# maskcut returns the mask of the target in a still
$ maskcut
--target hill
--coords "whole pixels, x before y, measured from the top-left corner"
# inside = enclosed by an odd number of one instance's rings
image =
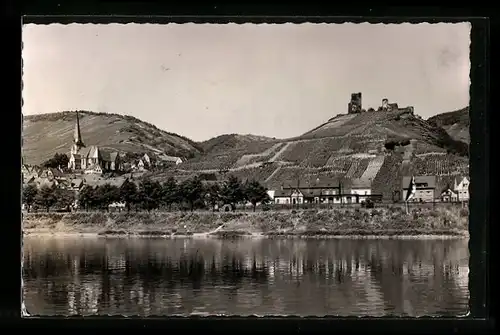
[[[97,113],[86,111],[79,111],[80,124],[83,141],[87,146],[96,145],[117,150],[121,152],[162,152],[170,156],[187,157],[192,157],[202,151],[201,147],[193,141],[179,135],[161,130],[153,125],[133,117],[115,114]],[[39,164],[52,157],[56,153],[68,153],[72,144],[76,114],[72,111],[46,114],[23,116],[23,154],[24,162],[28,164]]]
[[[456,140],[464,142],[468,144],[470,143],[470,135],[469,130],[470,124],[469,111],[469,107],[458,110],[446,113],[439,114],[428,119],[428,122],[436,126],[444,129],[450,136]]]
[[[252,143],[267,143],[275,140],[268,137],[246,134],[248,135],[232,134],[224,134],[199,143],[200,147],[203,149],[204,153],[218,152],[226,150],[235,150],[244,148],[249,145],[252,145]]]
[[[198,173],[211,174],[211,179],[223,180],[229,173],[243,179],[256,179],[264,183],[271,189],[277,189],[284,183],[305,183],[320,176],[351,179],[360,178],[373,180],[373,193],[383,194],[385,198],[392,198],[394,190],[400,190],[401,177],[412,173],[421,175],[428,174],[438,176],[438,187],[443,188],[453,182],[453,178],[468,174],[468,147],[465,143],[455,140],[443,129],[407,111],[395,112],[367,112],[358,114],[338,115],[305,134],[290,139],[278,140],[266,138],[239,137],[239,135],[224,135],[203,143],[205,152],[181,165],[176,169],[156,176],[160,180],[172,174],[179,179],[186,178]]]

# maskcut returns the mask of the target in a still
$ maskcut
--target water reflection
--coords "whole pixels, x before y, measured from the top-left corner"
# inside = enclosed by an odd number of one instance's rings
[[[468,307],[468,246],[465,240],[426,241],[422,240],[253,240],[226,241],[210,239],[202,240],[126,239],[80,239],[27,237],[24,243],[24,263],[23,270],[25,303],[29,313],[39,315],[163,315],[199,313],[215,314],[260,315],[374,315],[451,315],[466,314]]]

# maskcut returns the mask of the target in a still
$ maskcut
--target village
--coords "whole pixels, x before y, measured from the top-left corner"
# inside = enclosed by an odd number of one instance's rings
[[[196,208],[211,208],[215,210],[230,210],[261,207],[266,209],[308,208],[312,207],[319,208],[338,206],[353,206],[372,207],[405,202],[413,176],[416,188],[410,202],[417,204],[455,203],[466,205],[469,199],[469,181],[466,176],[455,178],[453,184],[439,190],[436,176],[428,175],[404,176],[399,184],[399,189],[394,189],[392,199],[384,199],[381,194],[374,193],[371,179],[353,178],[329,178],[319,175],[308,180],[291,180],[283,184],[277,189],[269,189],[260,184],[259,193],[255,195],[255,186],[250,199],[243,196],[229,200],[219,197],[215,202],[213,185],[222,183],[200,179],[204,186],[195,197],[205,204]],[[148,171],[162,167],[180,166],[183,162],[182,158],[163,155],[154,155],[146,153],[126,154],[93,145],[88,147],[84,143],[81,134],[78,113],[77,111],[73,144],[68,155],[56,155],[55,160],[62,157],[61,162],[68,165],[63,166],[56,161],[43,167],[22,165],[23,184],[37,190],[45,189],[62,190],[73,199],[70,206],[64,206],[55,210],[81,210],[80,200],[82,192],[85,188],[111,187],[117,191],[126,183],[132,182],[138,188]],[[361,93],[352,94],[347,113],[361,113]],[[122,197],[115,195],[111,201],[107,201],[108,208],[120,210],[129,207]],[[27,200],[23,199],[23,209],[33,209],[37,207],[35,199]],[[389,104],[387,99],[383,99],[381,110],[397,108],[397,104]],[[52,205],[57,207],[57,201],[52,201],[51,206],[41,206],[49,210]],[[412,108],[408,107],[407,109],[412,113]]]

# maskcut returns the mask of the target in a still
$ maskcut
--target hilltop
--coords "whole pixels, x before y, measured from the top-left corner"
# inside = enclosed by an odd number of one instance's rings
[[[235,150],[245,148],[248,144],[257,143],[266,143],[274,141],[274,139],[267,137],[248,134],[247,135],[233,134],[224,134],[199,143],[205,154],[219,152],[226,150]]]
[[[81,129],[83,140],[86,145],[97,145],[101,147],[114,149],[123,152],[162,152],[168,155],[188,158],[200,153],[203,149],[195,142],[182,136],[164,131],[151,124],[130,116],[104,113],[96,113],[88,111],[79,111]],[[56,153],[67,153],[72,145],[76,114],[76,112],[65,112],[23,116],[23,159],[26,164],[39,164],[52,157]]]
[[[428,119],[428,122],[436,126],[444,129],[450,136],[456,140],[464,142],[468,144],[470,143],[470,136],[469,129],[470,125],[469,110],[469,106],[455,111],[439,114]]]
[[[438,187],[442,188],[453,183],[453,178],[468,174],[468,147],[465,143],[455,140],[442,128],[410,112],[404,110],[391,112],[381,111],[337,115],[321,125],[297,137],[286,139],[276,139],[236,135],[223,135],[200,144],[205,152],[170,171],[152,176],[160,180],[172,175],[181,180],[197,174],[211,174],[211,180],[221,180],[232,174],[244,180],[253,179],[259,180],[271,189],[277,189],[284,183],[306,183],[320,175],[329,177],[350,179],[359,178],[372,180],[374,193],[383,194],[385,198],[392,198],[394,190],[400,189],[401,176],[412,174],[429,174],[438,176]]]

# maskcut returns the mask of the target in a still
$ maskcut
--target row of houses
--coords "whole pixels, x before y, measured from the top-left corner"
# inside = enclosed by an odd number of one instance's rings
[[[139,171],[146,171],[152,169],[156,167],[160,167],[176,165],[183,163],[182,158],[178,157],[165,155],[163,154],[157,157],[152,156],[145,153],[141,158],[133,160],[132,162],[123,164],[126,170]]]
[[[65,173],[61,170],[63,169],[31,167],[23,164],[22,170],[23,184],[32,184],[40,188],[43,186],[48,186],[50,187],[55,186],[59,188],[78,192],[86,185],[92,186],[92,187],[108,183],[119,187],[127,178],[134,180],[133,173],[125,174],[119,177],[110,178],[106,178],[96,174],[85,174]]]
[[[268,194],[275,204],[295,205],[308,204],[358,204],[370,200],[374,202],[382,202],[382,194],[373,194],[371,180],[363,179],[341,180],[331,178],[319,177],[312,182],[302,182],[284,184],[277,190],[269,190]],[[462,178],[454,181],[454,185],[440,190],[437,184],[437,180],[436,176],[415,176],[416,192],[412,200],[415,202],[448,202],[469,201],[469,181],[467,177]],[[405,201],[412,177],[408,176],[402,178],[400,190],[394,190],[393,201]]]
[[[419,202],[431,202],[435,201],[450,202],[458,202],[469,201],[469,187],[470,183],[468,177],[463,177],[459,179],[455,178],[453,185],[449,185],[443,189],[438,188],[436,176],[415,176],[416,191],[412,201]],[[402,177],[401,192],[401,200],[405,200],[408,192],[411,180],[410,176]]]
[[[381,195],[372,194],[370,180],[357,179],[340,181],[332,178],[323,177],[319,177],[310,183],[309,181],[303,182],[297,181],[297,185],[289,184],[282,185],[280,189],[267,191],[269,195],[275,204],[289,204],[296,205],[312,203],[317,204],[327,203],[331,204],[350,203],[360,203],[370,199],[376,200],[381,200]]]

